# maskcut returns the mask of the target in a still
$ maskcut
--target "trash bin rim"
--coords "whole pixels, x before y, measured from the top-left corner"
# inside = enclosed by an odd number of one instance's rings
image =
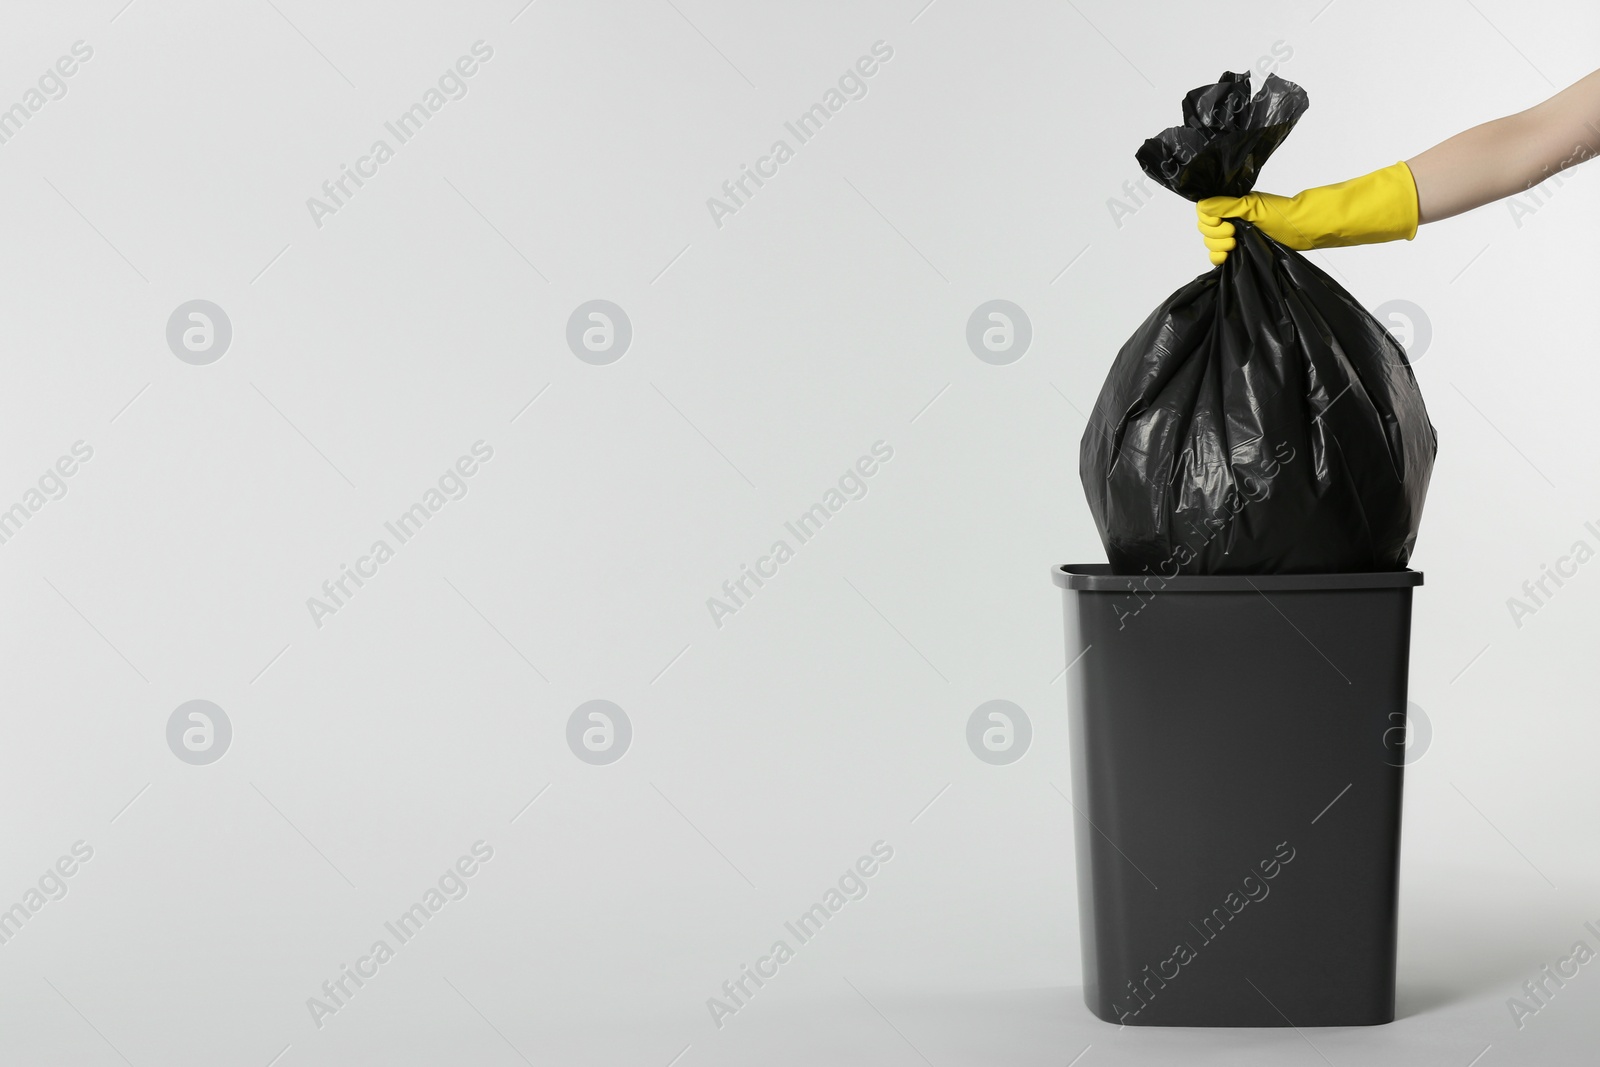
[[[1423,573],[1409,569],[1381,572],[1231,575],[1182,575],[1171,577],[1156,575],[1119,575],[1113,573],[1109,564],[1066,564],[1051,568],[1054,585],[1075,591],[1120,593],[1155,588],[1167,591],[1222,592],[1324,591],[1415,587],[1423,584]]]

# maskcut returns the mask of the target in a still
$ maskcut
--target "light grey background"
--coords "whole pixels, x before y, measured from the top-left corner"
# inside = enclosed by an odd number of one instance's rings
[[[0,37],[0,107],[17,100],[78,40],[94,54],[0,149],[0,298],[6,339],[0,405],[0,507],[10,507],[78,440],[94,454],[0,549],[5,737],[0,749],[0,908],[16,903],[79,840],[94,854],[0,949],[0,1060],[7,1064],[735,1064],[1542,1063],[1592,1054],[1600,965],[1590,965],[1519,1031],[1505,1001],[1600,922],[1595,705],[1600,563],[1588,564],[1518,628],[1506,602],[1600,521],[1594,441],[1597,172],[1581,167],[1516,216],[1503,204],[1427,228],[1417,242],[1314,255],[1370,307],[1403,300],[1423,310],[1432,340],[1416,366],[1441,443],[1420,542],[1411,688],[1434,733],[1407,781],[1398,1023],[1369,1031],[1118,1031],[1081,1004],[1059,600],[1048,566],[1103,558],[1076,478],[1078,436],[1115,350],[1154,304],[1206,266],[1189,204],[1140,180],[1133,149],[1177,118],[1182,93],[1228,69],[1273,69],[1307,87],[1314,106],[1265,172],[1263,187],[1288,192],[1386,166],[1474,123],[1533,104],[1593,68],[1600,14],[1575,2],[1153,4],[670,0],[313,4],[300,0],[105,0],[96,4],[8,5]],[[878,840],[895,856],[720,1030],[705,1005]],[[494,856],[337,1014],[314,1026],[307,1002],[480,839]],[[894,458],[736,614],[715,625],[706,605],[879,440]],[[720,228],[705,204],[881,40],[894,50],[866,87]],[[314,625],[307,603],[480,440],[494,457],[335,614]],[[320,228],[305,206],[480,39],[494,56]],[[195,298],[221,306],[234,334],[221,360],[191,366],[167,348],[168,316]],[[567,349],[568,317],[596,298],[625,309],[633,338],[621,360],[596,367]],[[967,348],[968,316],[996,298],[1025,309],[1033,339],[1020,360],[993,366]],[[168,748],[168,717],[187,700],[215,701],[233,728],[224,757],[194,766]],[[1014,701],[1031,720],[1031,749],[1003,766],[968,749],[968,718],[986,700]],[[568,717],[591,699],[622,707],[633,732],[623,759],[595,766],[567,747]]]

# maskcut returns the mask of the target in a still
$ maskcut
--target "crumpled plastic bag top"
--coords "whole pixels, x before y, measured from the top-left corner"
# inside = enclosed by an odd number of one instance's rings
[[[1261,167],[1289,134],[1309,104],[1306,92],[1296,84],[1270,74],[1252,99],[1249,74],[1224,73],[1217,83],[1192,90],[1183,101],[1184,125],[1170,128],[1144,142],[1135,157],[1146,174],[1168,189],[1195,202],[1211,196],[1241,196],[1253,188]]]

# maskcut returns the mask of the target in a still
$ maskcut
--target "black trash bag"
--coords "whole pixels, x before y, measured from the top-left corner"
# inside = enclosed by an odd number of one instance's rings
[[[1080,447],[1080,475],[1113,571],[1126,574],[1227,574],[1385,571],[1405,568],[1414,545],[1437,444],[1415,377],[1401,346],[1354,297],[1310,261],[1235,218],[1236,247],[1221,264],[1179,289],[1157,307],[1120,350],[1100,393]],[[1145,142],[1136,157],[1149,177],[1190,200],[1250,192],[1263,165],[1309,104],[1301,87],[1271,75],[1252,99],[1248,74],[1225,73],[1217,84],[1193,90],[1184,100],[1184,123]]]

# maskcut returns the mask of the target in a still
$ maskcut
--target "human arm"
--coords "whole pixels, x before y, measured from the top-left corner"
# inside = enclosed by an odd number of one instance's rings
[[[1213,263],[1221,264],[1235,244],[1230,217],[1248,220],[1285,246],[1302,250],[1413,238],[1419,224],[1437,221],[1536,186],[1562,170],[1600,154],[1600,71],[1596,71],[1533,108],[1468,129],[1408,160],[1347,182],[1305,190],[1292,198],[1254,192],[1238,198],[1212,197],[1197,203],[1198,224]]]
[[[1407,161],[1416,183],[1422,223],[1437,221],[1534,187],[1559,171],[1600,154],[1600,71],[1596,71],[1530,109],[1476,126],[1456,135]]]

